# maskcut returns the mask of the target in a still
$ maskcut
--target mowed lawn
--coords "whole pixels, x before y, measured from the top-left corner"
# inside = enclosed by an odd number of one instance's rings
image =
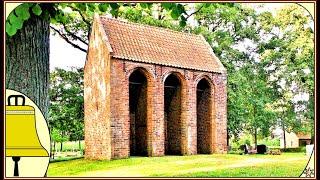
[[[65,176],[110,177],[193,177],[296,177],[300,176],[308,161],[308,157],[303,153],[283,153],[280,155],[247,155],[225,154],[202,155],[182,156],[147,157],[133,157],[126,159],[98,161],[80,159],[60,162],[50,163],[47,173],[48,177],[57,176],[67,177]]]

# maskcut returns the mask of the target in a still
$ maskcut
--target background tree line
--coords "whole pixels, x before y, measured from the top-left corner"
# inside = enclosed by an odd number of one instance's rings
[[[209,43],[218,57],[227,69],[228,75],[228,135],[236,140],[241,132],[246,131],[253,135],[255,145],[259,136],[269,136],[272,128],[281,127],[284,131],[311,132],[314,137],[314,30],[311,26],[313,21],[309,14],[298,5],[286,6],[275,13],[267,12],[258,12],[251,8],[239,3],[118,3],[49,3],[44,4],[24,3],[23,7],[28,10],[29,15],[40,21],[45,21],[51,30],[57,34],[74,47],[82,51],[86,52],[93,14],[109,15],[115,18],[122,18],[134,22],[168,28],[175,30],[203,35]],[[64,136],[72,136],[81,137],[81,135],[71,135],[77,131],[71,132],[72,126],[79,127],[78,132],[83,126],[83,114],[80,97],[77,90],[77,81],[83,77],[81,73],[73,74],[80,77],[68,79],[68,72],[63,70],[56,70],[51,75],[51,82],[49,94],[51,103],[49,117],[49,123],[51,127]],[[23,36],[23,31],[34,31],[27,26],[34,23],[19,11],[8,17],[6,31],[9,36],[6,45],[8,51],[16,49],[12,43],[15,38],[24,39],[16,36]],[[7,87],[13,87],[24,90],[26,86],[10,81],[15,75],[11,73],[6,82]],[[53,76],[59,77],[72,86],[76,85],[75,89],[63,89],[66,85],[55,85],[58,81],[52,80]],[[11,68],[10,63],[18,57],[8,56],[6,51],[6,60]],[[303,94],[307,94],[310,98],[306,100],[295,100]],[[20,14],[23,25],[15,25]],[[35,17],[42,14],[48,19]],[[78,95],[79,99],[70,100]],[[77,122],[82,125],[76,125],[71,122]],[[30,83],[31,87],[39,85]],[[65,123],[65,119],[72,119]],[[22,41],[15,41],[22,44]],[[16,76],[20,76],[18,71]],[[46,96],[44,92],[41,96]],[[48,68],[45,73],[49,72]]]

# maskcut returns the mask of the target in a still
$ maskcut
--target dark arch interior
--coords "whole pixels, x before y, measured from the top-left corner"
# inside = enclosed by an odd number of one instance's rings
[[[130,156],[147,156],[147,79],[143,73],[139,70],[136,70],[130,75],[129,80],[129,96],[130,118]]]
[[[197,86],[197,153],[200,154],[209,154],[211,150],[211,132],[211,122],[210,124],[211,118],[211,89],[209,83],[206,79],[201,79],[203,80],[200,80]]]
[[[164,114],[165,122],[164,120],[165,138],[165,154],[168,154],[181,155],[181,84],[177,76],[173,74],[170,74],[166,79],[164,85]]]

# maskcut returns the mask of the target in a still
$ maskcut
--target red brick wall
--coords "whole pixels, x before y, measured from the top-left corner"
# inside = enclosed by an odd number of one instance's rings
[[[165,154],[165,133],[164,94],[164,80],[173,72],[178,75],[181,80],[181,114],[180,121],[174,121],[181,124],[173,125],[182,127],[175,132],[180,133],[181,138],[177,139],[173,145],[176,149],[180,144],[181,154],[197,154],[197,119],[196,92],[197,84],[204,76],[208,79],[212,85],[211,92],[212,100],[209,102],[213,108],[207,110],[211,120],[208,128],[211,134],[207,134],[207,137],[211,135],[210,150],[211,153],[216,152],[222,153],[226,152],[226,141],[227,143],[226,131],[226,75],[215,73],[203,73],[198,71],[184,70],[176,68],[134,62],[117,59],[111,59],[111,98],[111,115],[112,143],[112,158],[121,158],[130,156],[130,137],[129,96],[129,76],[138,68],[143,69],[148,80],[147,95],[147,148],[148,156],[161,156]],[[179,98],[170,103],[179,104]],[[180,111],[178,106],[173,109]]]
[[[87,59],[84,70],[84,95],[85,135],[85,157],[88,159],[111,159],[111,140],[110,117],[110,59],[109,50],[105,42],[104,36],[99,29],[102,29],[95,20],[92,26],[93,28],[90,38],[91,39],[88,50]]]
[[[214,132],[213,135],[215,139],[214,142],[217,143],[213,145],[214,149],[214,152],[220,153],[228,151],[227,150],[226,140],[227,138],[227,87],[227,79],[226,75],[222,75],[214,74],[213,76],[213,80],[215,84],[215,92],[214,96],[215,106],[214,112],[215,110],[215,122],[213,125]]]
[[[176,95],[171,102],[171,115],[173,131],[173,135],[175,139],[171,145],[175,153],[180,153],[184,155],[191,154],[197,154],[197,124],[202,127],[202,131],[208,133],[200,133],[200,136],[207,137],[205,142],[200,142],[208,145],[205,148],[207,152],[225,153],[227,150],[227,129],[226,104],[227,100],[226,81],[226,74],[204,72],[136,62],[110,58],[110,47],[108,47],[100,28],[97,24],[93,24],[93,26],[85,70],[84,84],[85,116],[85,157],[89,159],[111,159],[130,157],[130,138],[132,143],[133,139],[129,137],[134,134],[130,130],[130,128],[139,124],[144,127],[134,130],[136,134],[135,141],[139,138],[141,143],[135,144],[145,150],[137,149],[149,156],[161,156],[165,155],[165,139],[166,119],[164,106],[165,102],[164,95],[165,90],[164,85],[166,78],[171,74],[176,75],[181,82]],[[130,115],[129,100],[129,77],[137,68],[143,73],[147,81],[147,85],[141,89],[143,93],[136,104],[141,108]],[[211,95],[211,98],[204,99],[197,110],[197,84],[203,78],[207,79],[210,85],[210,93],[208,91],[205,96]],[[207,108],[206,104],[210,104],[211,108]],[[201,121],[206,124],[201,126]]]

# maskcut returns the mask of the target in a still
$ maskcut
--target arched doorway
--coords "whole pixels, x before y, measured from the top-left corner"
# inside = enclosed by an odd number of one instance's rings
[[[148,106],[147,101],[147,94],[148,82],[146,77],[144,73],[139,69],[137,69],[130,75],[129,80],[129,97],[130,119],[130,156],[148,156],[147,147],[147,110]]]
[[[181,103],[182,101],[181,94],[182,89],[180,80],[179,79],[175,74],[170,74],[166,79],[164,83],[164,120],[165,142],[165,154],[168,154],[181,155],[181,129],[182,125],[181,116]]]
[[[202,79],[201,79],[197,85],[197,153],[200,154],[207,154],[211,153],[212,139],[212,122],[211,124],[212,118],[212,105],[211,88],[209,82],[204,78]]]

